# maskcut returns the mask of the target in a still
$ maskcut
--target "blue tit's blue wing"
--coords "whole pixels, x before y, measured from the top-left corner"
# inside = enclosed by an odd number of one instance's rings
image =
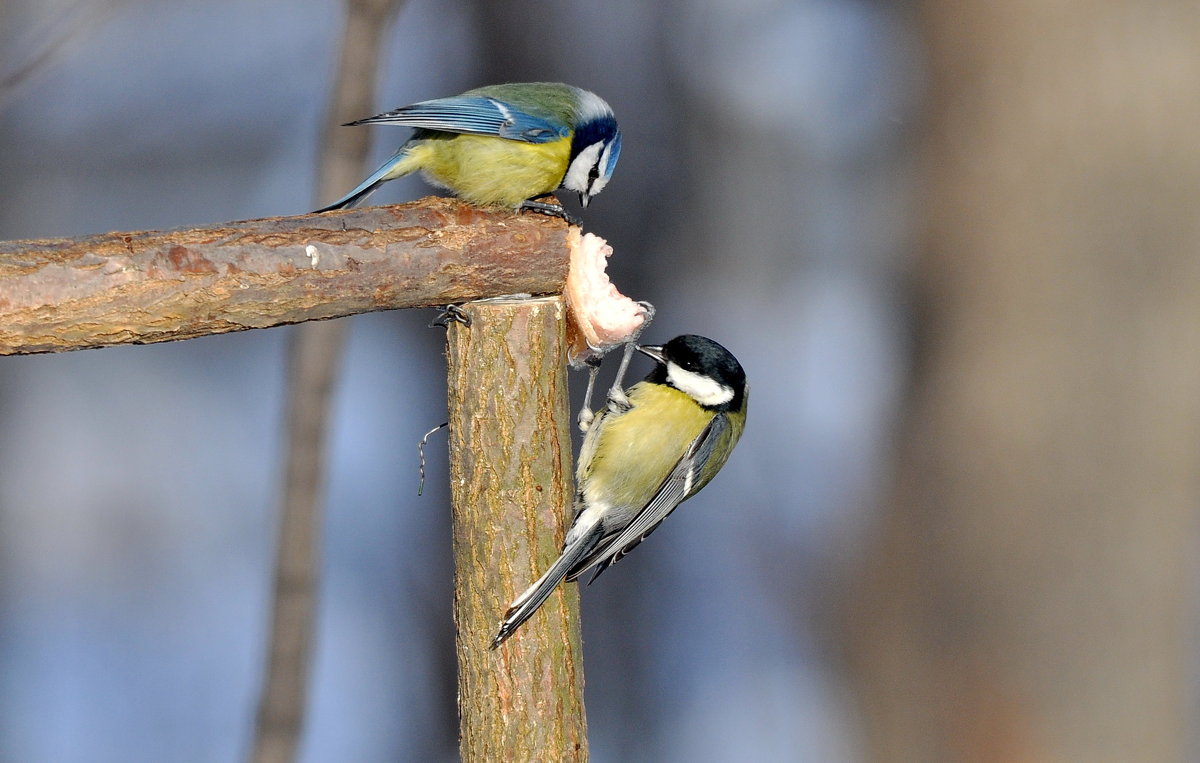
[[[401,148],[356,187],[337,201],[331,204],[314,211],[314,214],[334,210],[351,208],[361,203],[385,182],[390,179],[389,175],[405,157],[405,146]]]
[[[348,124],[394,124],[411,127],[458,133],[485,135],[532,143],[544,143],[566,137],[571,132],[568,126],[528,113],[498,99],[482,96],[458,96],[417,103]]]
[[[693,441],[650,501],[619,534],[601,541],[596,550],[574,568],[568,580],[573,579],[593,565],[600,563],[588,582],[593,582],[604,570],[627,554],[654,531],[679,504],[693,493],[697,483],[712,455],[715,446],[727,432],[730,426],[727,416],[722,413],[716,415]]]

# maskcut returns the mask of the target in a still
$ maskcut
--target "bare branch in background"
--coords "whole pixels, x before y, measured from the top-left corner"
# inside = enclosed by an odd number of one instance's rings
[[[302,729],[307,690],[319,563],[317,532],[325,481],[327,419],[344,338],[341,321],[322,326],[300,327],[291,338],[292,372],[289,377],[288,444],[277,550],[275,600],[267,675],[260,701],[253,759],[257,763],[293,761]],[[332,90],[333,98],[324,127],[317,196],[324,199],[355,182],[365,163],[368,147],[366,131],[338,130],[336,126],[365,114],[374,96],[382,41],[391,21],[404,5],[403,0],[347,0],[345,26]]]
[[[925,161],[925,245],[915,271],[923,322],[890,506],[874,547],[862,553],[868,569],[845,634],[868,734],[868,759],[880,761],[1196,761],[1195,542],[1200,490],[1195,453],[1200,437],[1200,224],[1200,169],[1196,149],[1200,48],[1194,4],[1164,4],[1148,15],[1138,0],[1069,0],[1049,6],[1032,2],[999,14],[989,0],[924,0],[918,12],[928,47],[932,107]]]
[[[13,49],[34,48],[21,63],[11,64],[13,68],[0,76],[0,109],[23,86],[70,54],[72,45],[88,34],[93,33],[125,4],[118,0],[95,2],[88,0],[80,0],[73,5],[60,11],[51,19],[46,28],[36,30],[27,37],[34,42],[27,45],[15,43]]]

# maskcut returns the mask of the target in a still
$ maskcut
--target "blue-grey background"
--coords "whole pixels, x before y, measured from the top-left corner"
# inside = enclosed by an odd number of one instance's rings
[[[920,97],[920,52],[899,6],[856,0],[538,3],[411,0],[390,32],[377,110],[500,81],[557,79],[595,90],[613,105],[626,137],[615,179],[587,211],[584,225],[616,247],[610,271],[622,292],[660,308],[650,341],[690,331],[716,337],[742,359],[753,385],[748,431],[724,474],[583,597],[588,716],[594,760],[856,760],[861,752],[854,702],[841,672],[831,614],[872,525],[904,366],[905,326],[898,275],[909,244],[913,138]],[[230,761],[245,755],[262,671],[281,446],[285,328],[159,345],[0,360],[0,761]],[[341,20],[340,3],[273,0],[5,0],[0,12],[0,239],[177,227],[307,211],[315,206],[314,163]],[[313,693],[302,760],[450,760],[456,755],[445,440],[434,439],[425,496],[416,497],[415,441],[445,416],[442,341],[424,310],[354,317],[336,404]],[[390,184],[372,203],[399,201],[429,193],[419,179]],[[374,160],[389,154],[408,132],[377,127]]]

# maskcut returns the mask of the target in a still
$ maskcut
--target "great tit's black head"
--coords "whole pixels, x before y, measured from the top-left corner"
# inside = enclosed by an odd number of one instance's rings
[[[669,385],[687,394],[703,407],[723,411],[737,411],[743,407],[746,389],[746,374],[737,360],[725,347],[710,339],[696,335],[681,335],[660,346],[639,346],[638,350],[657,361],[656,368],[646,377],[649,382]]]

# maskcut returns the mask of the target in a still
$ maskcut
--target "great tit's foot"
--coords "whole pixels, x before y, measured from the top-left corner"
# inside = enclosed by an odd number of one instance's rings
[[[656,309],[653,304],[647,301],[638,301],[637,303],[643,310],[644,318],[643,322],[637,331],[635,338],[641,334],[650,324],[653,320],[656,314]]]
[[[585,407],[580,410],[577,419],[577,424],[581,433],[586,434],[589,430],[591,425],[594,420],[595,416],[594,412],[589,408]]]
[[[603,355],[590,355],[583,361],[588,370],[588,380],[583,404],[577,418],[577,423],[581,432],[586,434],[594,418],[594,413],[590,407],[596,379],[603,359]]]
[[[616,414],[622,414],[627,412],[632,408],[632,404],[625,392],[618,387],[615,386],[609,390],[607,398],[607,407],[610,412]]]
[[[623,388],[623,381],[629,365],[637,346],[637,339],[641,332],[641,327],[625,342],[620,363],[616,375],[608,392],[609,410],[615,412],[626,412],[631,406]]]
[[[436,327],[449,328],[450,323],[457,322],[469,328],[471,324],[470,316],[459,306],[455,304],[451,304],[445,306],[440,314],[430,323],[430,327]]]
[[[560,204],[554,204],[530,199],[523,202],[518,209],[525,209],[549,216],[559,217],[571,225],[581,227],[581,220],[567,212],[565,208]]]

